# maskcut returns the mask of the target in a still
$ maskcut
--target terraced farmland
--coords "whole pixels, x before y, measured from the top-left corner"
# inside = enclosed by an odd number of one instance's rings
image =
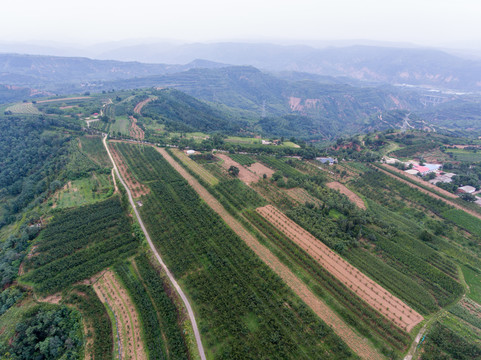
[[[398,326],[409,331],[420,322],[423,320],[423,317],[400,300],[391,294],[344,260],[325,245],[278,210],[272,206],[270,205],[257,209],[257,211],[278,228],[293,241],[310,254],[324,267],[369,304]]]
[[[158,150],[165,158],[188,182],[202,198],[245,242],[277,275],[281,277],[291,290],[301,298],[315,313],[318,316],[330,326],[348,345],[352,349],[362,358],[375,360],[382,357],[365,339],[363,339],[350,329],[342,319],[320,299],[312,292],[308,288],[300,279],[271,252],[257,241],[253,235],[239,222],[227,213],[226,209],[199,183],[191,176],[171,157],[162,149]],[[396,335],[390,331],[386,333],[387,338],[394,336],[389,339],[389,343],[396,342],[396,346],[403,348],[403,342],[407,337],[400,328]],[[383,321],[378,321],[376,325],[384,327]],[[363,310],[363,316],[368,314]],[[359,309],[366,309],[362,305]],[[390,351],[383,347],[383,351]],[[370,313],[369,318],[373,319]]]
[[[15,104],[6,108],[6,111],[10,111],[14,114],[33,114],[31,115],[41,114],[41,111],[38,110],[33,103],[28,102],[26,103],[21,103]]]
[[[32,256],[24,262],[27,273],[21,278],[25,283],[33,285],[34,290],[41,294],[54,293],[63,289],[74,283],[88,278],[123,258],[136,252],[139,242],[132,234],[131,226],[121,205],[119,197],[116,196],[101,202],[69,210],[65,210],[58,214],[48,225],[37,242]]]
[[[142,196],[148,194],[150,190],[144,185],[139,182],[128,170],[128,165],[129,167],[133,164],[126,164],[124,158],[120,156],[115,145],[109,145],[114,160],[117,165],[123,179],[126,181],[127,185],[131,191],[134,198],[137,198]]]
[[[67,296],[66,303],[74,306],[81,311],[84,320],[85,346],[85,356],[86,360],[111,360],[113,356],[113,331],[111,321],[106,308],[99,299],[92,287],[85,285],[76,285],[73,289]]]
[[[255,359],[263,358],[308,359],[321,357],[326,358],[348,359],[354,357],[350,349],[293,294],[291,290],[262,262],[232,230],[228,228],[217,214],[205,204],[181,176],[152,148],[145,148],[143,152],[131,145],[118,143],[117,147],[123,156],[131,158],[125,162],[136,161],[138,166],[131,169],[141,182],[148,183],[151,191],[144,199],[144,204],[140,210],[154,242],[164,257],[167,264],[193,301],[208,357]]]
[[[113,272],[109,270],[105,272],[103,276],[94,284],[94,288],[98,296],[112,313],[114,318],[115,323],[116,341],[116,346],[118,353],[114,354],[115,357],[120,359],[143,360],[148,358],[141,337],[142,330],[138,314],[135,307],[126,290],[119,281]]]
[[[360,208],[365,210],[366,206],[362,199],[359,196],[349,189],[344,185],[338,182],[328,182],[330,183],[326,183],[326,186],[332,189],[336,190],[345,195],[349,198],[350,201]]]
[[[182,151],[177,149],[171,149],[172,153],[185,165],[190,169],[207,183],[213,186],[219,183],[219,180],[213,175],[205,169],[199,164],[194,161]]]
[[[184,359],[188,357],[187,347],[184,338],[178,325],[177,311],[175,306],[166,294],[159,276],[151,267],[145,257],[139,255],[134,263],[123,263],[115,266],[115,270],[122,282],[136,307],[141,324],[145,350],[148,354],[149,359]],[[137,341],[140,343],[140,337]]]
[[[286,192],[289,196],[301,204],[310,203],[320,206],[323,203],[318,199],[309,194],[305,189],[299,188],[293,188],[291,189],[287,189]]]
[[[222,160],[222,167],[226,170],[230,170],[228,169],[232,166],[237,167],[239,170],[238,178],[244,182],[248,185],[255,182],[259,181],[260,177],[243,166],[233,160],[228,156],[224,154],[216,154],[216,156]]]

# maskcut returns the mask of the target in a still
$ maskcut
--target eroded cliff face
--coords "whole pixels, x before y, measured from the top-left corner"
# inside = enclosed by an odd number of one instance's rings
[[[325,113],[326,114],[334,112],[341,114],[344,113],[355,112],[370,113],[374,111],[389,110],[403,110],[409,108],[409,104],[393,94],[385,98],[382,104],[370,103],[363,102],[348,94],[344,94],[340,96],[326,96],[318,98],[304,98],[293,96],[288,97],[288,103],[290,110],[306,116]]]

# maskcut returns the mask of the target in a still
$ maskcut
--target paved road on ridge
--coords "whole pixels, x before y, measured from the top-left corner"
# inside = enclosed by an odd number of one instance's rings
[[[167,267],[160,256],[153,243],[145,227],[135,204],[133,198],[129,189],[121,176],[116,164],[111,154],[106,141],[107,137],[104,135],[103,142],[113,165],[115,171],[120,181],[126,190],[131,205],[134,210],[136,216],[151,249],[160,264],[166,273],[177,292],[182,299],[187,310],[193,329],[199,353],[202,360],[206,360],[206,359],[200,335],[192,308],[186,296]]]

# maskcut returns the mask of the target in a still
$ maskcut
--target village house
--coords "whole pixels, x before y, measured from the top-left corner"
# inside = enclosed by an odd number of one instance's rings
[[[323,164],[327,164],[326,163],[330,165],[337,163],[336,159],[329,157],[318,157],[315,159]]]
[[[476,190],[477,189],[471,186],[467,185],[465,186],[460,187],[455,191],[458,193],[466,193],[471,194],[475,192]]]

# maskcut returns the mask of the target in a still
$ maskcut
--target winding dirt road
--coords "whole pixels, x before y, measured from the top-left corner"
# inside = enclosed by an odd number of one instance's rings
[[[107,151],[116,173],[120,181],[126,190],[127,192],[130,203],[134,211],[138,221],[144,233],[148,243],[157,260],[164,270],[183,302],[187,310],[193,329],[199,354],[202,360],[206,360],[205,354],[200,335],[193,310],[186,296],[160,256],[153,243],[142,220],[135,204],[130,190],[122,178],[108,146],[107,143],[107,135],[103,139],[103,143]]]

